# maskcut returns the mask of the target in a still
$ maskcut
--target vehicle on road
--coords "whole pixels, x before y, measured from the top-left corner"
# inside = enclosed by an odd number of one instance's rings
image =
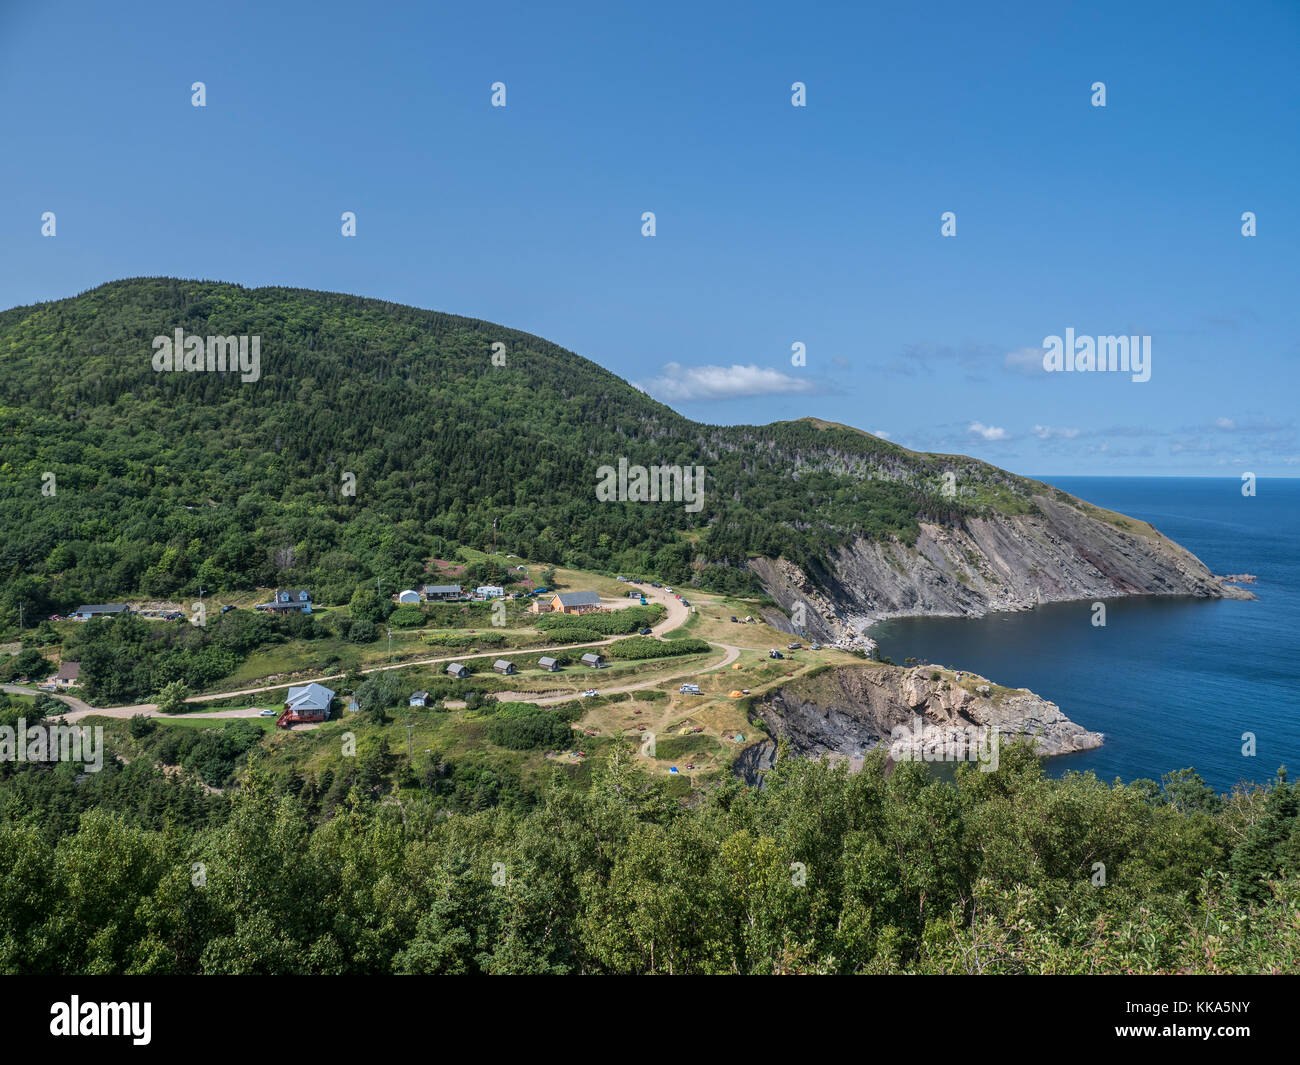
[[[276,716],[276,711],[273,709],[264,709],[259,711],[258,717],[272,717]]]
[[[701,691],[700,687],[696,684],[687,683],[682,685],[679,690],[681,694],[700,695]]]
[[[640,635],[650,635],[652,630],[648,627],[644,627],[638,631]]]
[[[597,690],[593,689],[586,689],[583,694],[584,697],[596,697],[598,694]]]

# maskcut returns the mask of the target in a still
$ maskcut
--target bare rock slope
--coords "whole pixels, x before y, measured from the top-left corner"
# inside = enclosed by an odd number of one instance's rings
[[[991,514],[955,526],[923,524],[915,542],[854,540],[834,553],[826,572],[815,579],[787,560],[755,559],[750,564],[776,601],[789,613],[803,606],[804,630],[814,637],[847,645],[862,644],[862,630],[881,619],[913,615],[980,616],[990,612],[1024,609],[1041,602],[1099,599],[1135,595],[1254,598],[1252,593],[1223,582],[1196,557],[1146,523],[1110,512],[1060,493],[1034,494],[1035,512],[1017,515]]]
[[[1104,737],[1069,720],[1056,705],[1024,689],[1006,689],[977,676],[931,666],[908,668],[866,664],[836,668],[797,680],[774,691],[755,703],[753,711],[774,738],[786,741],[792,754],[858,763],[866,753],[883,743],[889,746],[892,731],[901,726],[915,733],[918,718],[925,730],[926,742],[944,742],[975,726],[996,729],[1002,741],[1027,737],[1045,757],[1100,747]],[[736,773],[753,784],[776,760],[776,744],[772,739],[750,746],[735,763]]]

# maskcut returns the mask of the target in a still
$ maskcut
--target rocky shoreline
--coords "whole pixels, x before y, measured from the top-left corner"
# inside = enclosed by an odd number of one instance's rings
[[[787,559],[753,559],[749,564],[786,616],[769,610],[767,620],[786,629],[845,649],[869,651],[876,646],[866,631],[880,620],[917,616],[980,617],[990,613],[1030,609],[1043,603],[1098,600],[1141,595],[1255,599],[1255,594],[1232,583],[1243,575],[1216,576],[1195,556],[1145,522],[1111,513],[1061,494],[1034,496],[1035,513],[972,518],[958,527],[922,523],[916,542],[854,540],[837,551],[827,572],[812,576]],[[805,621],[801,627],[789,619],[801,613]]]
[[[1029,738],[1043,757],[1089,750],[1102,745],[1104,735],[1086,730],[1066,717],[1057,705],[1024,689],[1006,689],[972,673],[933,666],[903,668],[873,663],[860,666],[841,666],[791,682],[756,701],[752,711],[772,737],[750,746],[736,760],[734,772],[753,785],[778,759],[778,741],[784,741],[791,754],[834,761],[849,760],[851,768],[859,768],[866,754],[883,744],[891,748],[891,758],[928,758],[925,751],[956,749],[979,729],[984,736],[996,730],[999,742]]]

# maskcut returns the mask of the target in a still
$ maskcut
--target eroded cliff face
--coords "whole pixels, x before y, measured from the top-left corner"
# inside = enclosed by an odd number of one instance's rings
[[[1145,523],[1096,508],[1070,497],[1054,498],[1044,494],[1032,496],[1039,513],[1014,516],[997,515],[972,519],[959,528],[924,523],[915,545],[857,540],[835,552],[825,575],[815,581],[787,560],[754,559],[750,564],[772,596],[788,614],[803,606],[806,630],[811,637],[845,646],[870,646],[861,633],[874,622],[892,617],[920,615],[979,616],[990,612],[1024,609],[1041,602],[1102,599],[1130,595],[1164,595],[1248,598],[1255,596],[1214,576],[1195,556]]]
[[[1069,720],[1056,705],[1024,689],[1006,689],[972,673],[930,666],[910,668],[868,664],[833,668],[812,677],[799,678],[756,701],[752,712],[763,722],[771,736],[788,743],[790,752],[801,756],[848,760],[857,766],[868,752],[882,744],[905,757],[922,757],[925,748],[942,750],[970,737],[975,729],[997,730],[999,742],[1028,738],[1044,757],[1100,747],[1104,737]],[[747,748],[735,762],[735,773],[755,785],[776,760],[776,744],[769,738]]]

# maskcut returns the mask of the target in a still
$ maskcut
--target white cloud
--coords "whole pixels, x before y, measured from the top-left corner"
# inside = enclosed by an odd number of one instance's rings
[[[977,435],[988,441],[999,441],[1008,439],[1008,435],[1005,429],[1001,427],[987,426],[980,422],[976,421],[969,426],[968,431],[973,434]]]
[[[1073,439],[1079,436],[1080,430],[1076,428],[1062,428],[1040,425],[1035,425],[1033,429],[1034,435],[1040,439],[1045,440],[1055,438]]]
[[[1044,373],[1043,366],[1043,356],[1044,352],[1042,348],[1026,347],[1006,354],[1004,360],[1004,368],[1026,375],[1034,376]]]
[[[809,394],[817,390],[811,381],[794,377],[776,370],[755,365],[709,366],[687,367],[675,362],[662,367],[660,375],[647,381],[635,383],[637,387],[663,401],[678,402],[788,394]]]
[[[877,429],[872,432],[872,435],[885,440],[890,440],[890,434],[886,431]]]
[[[1214,426],[1221,430],[1236,430],[1236,420],[1224,417],[1215,418]]]

